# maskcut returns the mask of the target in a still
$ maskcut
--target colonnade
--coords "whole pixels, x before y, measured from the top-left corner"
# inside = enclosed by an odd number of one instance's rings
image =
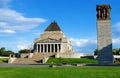
[[[45,43],[37,43],[36,46],[36,51],[42,53],[47,53],[56,52],[60,52],[61,48],[61,44],[59,43],[47,43],[49,44]]]

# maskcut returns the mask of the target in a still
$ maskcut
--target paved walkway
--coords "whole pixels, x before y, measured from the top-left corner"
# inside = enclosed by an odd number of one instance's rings
[[[47,64],[15,64],[3,63],[4,64],[0,64],[0,67],[49,67],[49,65]]]
[[[109,65],[105,65],[91,64],[51,64],[53,65],[49,64],[15,64],[3,63],[4,64],[0,64],[0,67],[51,67],[49,66],[53,67],[51,66],[56,67],[74,67],[87,66],[120,66],[120,64],[115,64]]]

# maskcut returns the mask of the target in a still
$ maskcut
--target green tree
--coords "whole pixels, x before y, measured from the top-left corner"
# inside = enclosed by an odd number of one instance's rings
[[[94,52],[94,55],[98,55],[98,50],[97,48]]]
[[[12,54],[13,56],[14,52],[10,50],[5,51],[7,50],[3,47],[1,48],[0,49],[0,56],[9,56],[9,54]]]
[[[113,51],[113,55],[120,55],[120,49],[118,48],[111,50]]]
[[[112,49],[113,55],[120,55],[120,48],[114,48],[116,49]],[[97,48],[94,52],[94,55],[98,55],[98,50]]]
[[[4,47],[3,47],[1,48],[0,49],[0,56],[2,56],[5,52],[6,51]]]
[[[15,54],[13,51],[9,50],[5,52],[3,56],[9,56],[10,54],[13,55]]]
[[[31,50],[27,49],[22,49],[24,50],[19,50],[19,53],[31,53]]]

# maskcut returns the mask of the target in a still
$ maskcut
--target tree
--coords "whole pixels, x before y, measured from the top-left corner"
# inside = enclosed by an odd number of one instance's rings
[[[94,55],[98,55],[98,50],[97,48],[94,52]]]
[[[6,51],[4,47],[3,47],[1,48],[0,49],[0,56],[2,56],[5,52]]]
[[[113,51],[113,55],[120,55],[120,49],[118,48],[111,50]]]
[[[5,52],[4,55],[5,56],[9,56],[10,54],[13,55],[15,54],[13,51],[9,50]]]
[[[22,53],[31,53],[31,50],[27,49],[22,49],[24,50],[19,50],[20,55]]]
[[[1,48],[0,49],[0,56],[9,56],[9,54],[12,54],[13,56],[14,52],[10,50],[5,51],[7,50],[3,47]]]
[[[120,48],[114,48],[116,49],[112,49],[113,55],[120,55]],[[98,55],[98,50],[97,48],[94,52],[94,55]]]

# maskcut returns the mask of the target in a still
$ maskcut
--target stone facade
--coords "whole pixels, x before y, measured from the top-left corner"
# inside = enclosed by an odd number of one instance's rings
[[[112,64],[113,62],[112,46],[112,37],[111,26],[110,11],[111,7],[110,9],[110,5],[97,5],[97,31],[98,33],[97,34],[98,38],[97,36],[98,44],[98,49],[99,53],[98,54],[98,58],[99,64]]]
[[[34,48],[34,52],[45,53],[60,53],[58,54],[65,53],[73,53],[73,51],[71,43],[64,34],[61,30],[57,23],[55,22],[53,22],[48,26],[47,30],[46,28],[43,34],[41,34],[40,38],[35,39],[34,42],[34,46],[35,44]]]

